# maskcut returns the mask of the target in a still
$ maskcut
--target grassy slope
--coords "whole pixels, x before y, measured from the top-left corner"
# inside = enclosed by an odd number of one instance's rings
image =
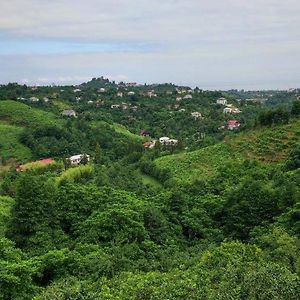
[[[227,138],[224,142],[205,148],[196,151],[167,156],[157,159],[156,163],[159,168],[169,168],[175,180],[182,182],[190,182],[196,179],[200,179],[204,180],[209,178],[215,174],[218,167],[225,163],[234,161],[238,162],[247,159],[251,159],[260,161],[264,163],[274,163],[282,161],[286,156],[294,145],[300,141],[300,122],[298,121],[290,124],[271,128],[265,128],[254,130],[250,132],[245,132],[234,138]]]
[[[30,149],[20,143],[18,139],[20,134],[23,130],[23,128],[11,125],[5,124],[1,124],[0,122],[0,156],[6,159],[12,158],[16,159],[20,161],[25,161],[31,158],[31,153]]]
[[[25,104],[10,100],[6,100],[4,101],[0,101],[0,120],[1,120],[13,125],[35,127],[35,126],[62,125],[62,120],[57,118],[54,114],[35,108],[33,108]]]
[[[98,125],[96,124],[102,125],[104,124],[109,126],[117,132],[125,136],[130,139],[138,141],[143,141],[144,139],[144,138],[131,132],[124,126],[120,124],[116,123],[110,124],[104,121],[94,121],[93,120],[92,125],[96,127]]]

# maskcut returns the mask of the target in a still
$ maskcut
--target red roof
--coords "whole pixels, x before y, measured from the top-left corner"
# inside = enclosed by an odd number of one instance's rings
[[[229,120],[227,123],[228,125],[235,126],[241,123],[237,120]]]
[[[23,171],[25,170],[33,164],[40,164],[46,166],[44,165],[48,165],[51,164],[55,162],[52,158],[46,158],[44,159],[40,159],[42,160],[35,161],[20,165],[18,165],[16,169],[18,170],[16,171]]]

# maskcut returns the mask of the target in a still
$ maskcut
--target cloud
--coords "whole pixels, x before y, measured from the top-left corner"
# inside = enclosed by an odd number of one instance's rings
[[[266,85],[295,84],[300,80],[300,2],[296,0],[279,1],[275,0],[226,0],[220,1],[188,0],[184,1],[168,0],[163,1],[157,0],[148,1],[144,0],[55,0],[51,1],[37,0],[11,0],[1,2],[0,19],[0,81],[19,80],[26,77],[30,82],[40,79],[57,79],[56,82],[64,82],[58,78],[64,78],[68,81],[107,74],[121,74],[131,80],[142,82],[172,81],[194,84],[203,82],[207,85],[235,84],[242,85],[251,82],[258,85],[262,83]]]

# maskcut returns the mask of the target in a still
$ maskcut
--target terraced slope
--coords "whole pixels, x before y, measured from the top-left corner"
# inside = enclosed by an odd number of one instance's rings
[[[286,125],[269,128],[265,128],[254,130],[250,132],[245,132],[234,138],[229,138],[218,144],[201,149],[196,151],[177,154],[163,157],[156,160],[156,164],[160,169],[170,169],[173,178],[179,182],[191,182],[197,179],[205,180],[215,175],[218,167],[226,163],[233,162],[239,163],[246,159],[257,160],[263,163],[278,163],[285,159],[290,150],[295,144],[300,142],[300,121]]]

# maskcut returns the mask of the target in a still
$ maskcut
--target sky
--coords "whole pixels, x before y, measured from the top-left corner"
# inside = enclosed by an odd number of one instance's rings
[[[294,0],[162,0],[8,0],[0,0],[0,83],[17,82],[32,85],[67,84],[77,84],[89,80],[94,77],[104,76],[112,80],[143,83],[157,83],[170,82],[183,85],[196,86],[205,89],[283,89],[300,87],[300,0]]]

